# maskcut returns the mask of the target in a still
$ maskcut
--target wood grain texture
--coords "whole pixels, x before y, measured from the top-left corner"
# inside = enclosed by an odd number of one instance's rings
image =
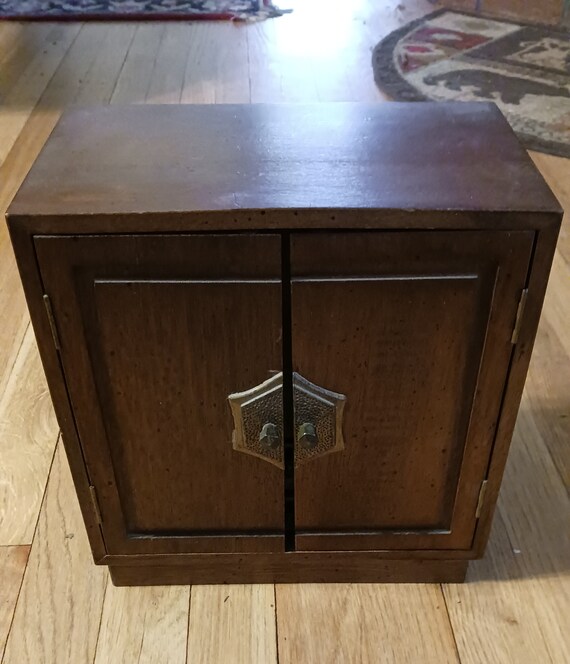
[[[119,586],[186,584],[301,583],[461,583],[465,578],[468,562],[466,558],[455,560],[415,559],[406,553],[406,559],[388,558],[381,553],[365,551],[314,552],[310,554],[301,551],[294,553],[254,553],[246,555],[232,554],[191,554],[178,556],[178,560],[165,560],[154,558],[152,562],[135,556],[110,556],[102,561],[108,565],[114,583]]]
[[[397,104],[330,104],[325,111],[319,105],[176,105],[96,108],[76,110],[65,114],[9,209],[11,215],[108,215],[116,218],[128,214],[152,216],[217,211],[230,218],[233,210],[309,209],[406,210],[406,222],[426,211],[506,211],[558,213],[559,205],[495,105],[480,103],[403,103]],[[332,215],[324,215],[318,228],[330,224]],[[424,163],[437,163],[437,168],[425,169]],[[68,147],[71,140],[76,147],[70,155]],[[445,130],[445,141],[438,139]]]
[[[164,24],[155,24],[151,23],[140,23],[136,28],[136,32],[130,45],[112,94],[111,103],[116,104],[123,104],[144,103],[150,83],[149,75],[153,70],[165,28]]]
[[[63,448],[59,446],[56,454],[33,542],[27,567],[5,652],[3,664],[21,664],[25,662],[41,662],[45,664],[68,662],[87,664],[93,662],[98,634],[104,595],[108,577],[107,570],[92,565],[92,559]]]
[[[30,546],[0,546],[0,588],[2,589],[0,595],[0,660],[1,662],[6,642],[11,625],[16,604],[28,558]]]
[[[188,54],[193,44],[191,24],[174,22],[166,25],[163,32],[145,97],[145,101],[149,103],[179,103],[181,97],[187,65]]]
[[[530,155],[537,166],[563,206],[566,211],[570,206],[570,159],[566,159],[544,154],[531,152]],[[567,264],[570,264],[570,224],[566,218],[566,223],[562,225],[558,243],[558,253],[563,257]]]
[[[203,24],[192,23],[187,28],[186,40],[190,46],[186,56],[183,82],[180,98],[181,103],[207,104],[220,103],[246,103],[250,101],[250,90],[248,44],[252,32],[237,23]],[[219,45],[212,52],[211,45],[214,40]]]
[[[570,337],[564,332],[570,328],[570,310],[568,306],[567,288],[570,283],[570,263],[558,252],[554,260],[545,299],[544,312],[544,320],[556,331],[559,336],[560,343],[563,347],[566,355],[570,357]]]
[[[142,664],[184,664],[186,660],[190,587],[136,588],[117,588],[109,583],[105,596],[94,664],[109,664],[113,662],[136,662]]]
[[[478,493],[486,471],[512,350],[511,338],[519,297],[525,284],[533,237],[527,233],[427,233],[393,233],[292,235],[292,335],[293,369],[317,384],[348,396],[344,412],[345,450],[304,464],[295,471],[296,522],[301,533],[296,537],[299,548],[469,548],[473,536]],[[346,544],[336,535],[328,542],[327,531],[345,534]],[[375,531],[361,537],[352,533]]]
[[[277,664],[274,587],[271,585],[235,586],[192,586],[189,619],[187,662],[194,664],[224,664],[230,660],[233,664]]]
[[[541,403],[558,403],[544,377],[544,351],[539,341],[538,354],[531,365],[529,379],[519,414],[499,502],[499,509],[484,560],[472,564],[466,585],[445,587],[447,602],[462,661],[475,663],[488,658],[497,663],[524,662],[566,662],[570,657],[570,638],[561,617],[567,615],[570,605],[570,578],[567,571],[570,558],[570,500],[567,489],[549,453],[549,447],[560,443],[556,440],[561,434],[566,444],[568,439],[559,427],[556,406],[547,416]],[[559,385],[564,386],[565,373],[557,372]]]
[[[499,509],[513,547],[521,550],[525,555],[521,560],[530,566],[526,573],[567,573],[570,556],[570,496],[558,473],[543,439],[550,434],[543,421],[536,418],[525,397],[520,411],[511,452],[505,472],[505,487],[500,496]],[[532,552],[532,557],[528,557],[528,552]]]
[[[471,564],[466,583],[461,585],[443,585],[444,592],[451,622],[462,664],[479,664],[483,661],[491,661],[497,664],[548,662],[558,664],[569,661],[570,641],[564,622],[570,605],[570,582],[567,569],[554,572],[547,568],[524,571],[527,563],[523,559],[532,559],[541,547],[538,543],[531,549],[522,550],[510,541],[501,515],[496,516],[485,559]]]
[[[567,490],[570,492],[570,435],[570,406],[567,396],[570,392],[570,363],[557,338],[540,336],[537,342],[528,375],[523,406],[534,424],[542,433],[542,438]]]
[[[108,25],[103,42],[98,50],[95,58],[77,90],[74,103],[78,105],[97,105],[109,103],[114,91],[119,77],[136,32],[136,23],[118,23]]]
[[[459,662],[440,587],[427,585],[380,586],[372,584],[330,585],[307,584],[302,586],[276,586],[278,643],[280,664],[334,664],[341,662],[348,664],[364,664],[414,662],[433,662],[444,663]]]
[[[39,51],[45,47],[50,37],[53,37],[54,25],[47,23],[39,23],[33,26],[26,26],[17,23],[13,23],[3,29],[0,35],[0,98],[2,102],[7,99],[13,86],[16,85]]]
[[[4,99],[0,113],[0,162],[4,160],[23,128],[33,108],[38,101],[74,40],[82,29],[82,25],[77,23],[64,23],[56,26],[50,34],[45,47],[37,52],[34,58]]]
[[[4,391],[0,398],[0,545],[15,544],[31,544],[36,523],[59,430],[57,425],[39,357],[33,332],[30,326],[21,346]]]
[[[287,102],[286,95],[304,75],[298,69],[312,69],[315,73],[319,99],[361,101],[380,98],[369,70],[370,48],[390,30],[424,12],[433,11],[433,4],[427,0],[383,0],[379,2],[345,3],[330,12],[330,0],[288,0],[296,11],[273,22],[267,21],[254,28],[261,32],[273,23],[288,24],[287,28],[272,31],[266,40],[265,51],[276,54],[265,63],[260,56],[257,65],[257,100],[276,101],[271,88],[277,78],[285,93],[279,97]],[[509,601],[516,611],[528,608],[525,634],[505,619],[509,612],[495,614],[494,609],[503,607],[503,588],[513,587],[499,575],[485,577],[485,582],[460,587],[472,590],[473,601],[479,597],[486,610],[472,610],[473,604],[464,600],[463,626],[455,625],[463,661],[481,663],[481,653],[489,654],[491,661],[549,662],[551,653],[557,664],[570,659],[557,646],[564,641],[557,636],[554,627],[561,624],[570,609],[568,594],[560,594],[560,611],[550,615],[551,627],[543,633],[553,640],[548,647],[543,640],[532,612],[549,601],[551,594],[564,588],[558,576],[552,576],[554,587],[540,587],[531,594],[527,577]],[[0,169],[0,197],[3,209],[17,187],[16,178],[23,177],[66,102],[53,101],[53,108],[31,107],[40,93],[32,87],[48,83],[28,72],[19,87],[27,106],[23,111],[31,114],[8,157]],[[566,389],[554,374],[554,370],[568,364],[568,356],[556,354],[568,341],[568,326],[563,325],[558,312],[568,312],[567,284],[562,281],[555,284],[560,310],[551,315],[551,324],[541,324],[535,352],[550,357],[547,372],[534,383],[537,390],[529,398],[537,417],[554,429],[554,420],[548,416],[550,400],[556,403],[553,413],[564,412]],[[99,27],[108,32],[77,99],[79,103],[107,103],[137,27],[136,22]],[[10,34],[2,44],[16,55],[8,68],[0,66],[0,79],[14,71],[11,85],[19,79],[33,57],[42,58],[43,42],[35,37],[38,25],[2,22],[0,26],[0,37]],[[533,158],[565,207],[569,206],[570,160],[533,153]],[[27,323],[18,318],[25,309],[21,292],[4,308],[0,309],[0,356],[7,350],[6,339],[16,339],[13,330],[20,330],[12,360],[16,357]],[[199,43],[203,60],[216,60],[222,52],[231,55],[233,48],[231,34],[206,29],[205,25],[194,23],[195,29],[189,42]],[[19,281],[13,261],[8,265],[5,252],[0,257],[0,268],[6,268],[0,279],[4,294],[16,294]],[[37,593],[30,592],[20,601],[34,608],[38,594],[45,608],[47,593],[44,584],[53,585],[50,577],[59,571],[55,564],[50,573],[36,579]],[[569,224],[566,218],[559,240],[559,255],[570,261]],[[224,99],[224,86],[232,83],[220,78],[211,82],[210,99]],[[555,472],[551,465],[536,480],[548,496]],[[404,637],[415,648],[422,650],[423,632],[410,630]],[[55,593],[49,597],[54,604],[68,607],[65,593]],[[187,90],[186,102],[203,101],[197,88]],[[42,633],[36,621],[27,639],[40,639]],[[528,552],[532,554],[540,547],[540,542],[527,540]],[[321,633],[322,640],[339,638],[332,630]],[[254,26],[244,26],[242,33],[251,41]],[[558,510],[557,490],[548,508]],[[539,648],[528,642],[527,634],[540,640]],[[188,58],[187,69],[191,72],[195,65],[194,58]],[[71,602],[83,596],[81,584],[76,597],[71,595]],[[541,346],[543,338],[552,339],[553,345]],[[520,649],[517,638],[528,646],[526,653]],[[83,571],[89,571],[90,562],[86,556]],[[22,664],[22,652],[11,661]],[[544,434],[545,443],[551,444],[551,433]],[[528,389],[533,389],[532,366]],[[505,490],[513,479],[512,475],[506,478]],[[563,581],[568,579],[568,570],[561,572]],[[496,616],[498,622],[492,623],[486,615]],[[0,364],[1,377],[9,380]],[[6,153],[10,145],[4,144],[0,149]],[[40,27],[44,30],[53,30],[50,24]],[[471,629],[466,635],[460,635],[460,630]],[[249,632],[243,631],[242,638],[249,638]],[[18,50],[11,51],[11,45],[18,44]],[[145,68],[149,80],[152,68]],[[543,393],[542,386],[547,379],[548,386]],[[5,230],[0,223],[0,238]],[[493,553],[494,534],[489,555]],[[18,71],[18,63],[26,66]],[[527,654],[539,656],[531,660]],[[306,94],[313,98],[309,87]]]
[[[50,295],[62,342],[61,356],[75,410],[83,452],[99,498],[108,550],[113,553],[205,551],[202,534],[215,550],[241,551],[239,534],[276,535],[258,540],[260,550],[283,550],[283,477],[277,467],[234,451],[231,444],[233,423],[226,396],[264,381],[271,369],[281,369],[280,240],[274,235],[200,236],[174,237],[36,238],[45,287]],[[203,361],[213,353],[219,363],[215,367]],[[243,546],[255,550],[255,537]],[[149,334],[137,335],[144,326]]]
[[[119,71],[113,71],[111,56],[115,57],[115,62],[122,63],[120,49],[117,53],[117,43],[120,47],[126,42],[117,38],[124,36],[124,32],[107,30],[100,26],[91,25],[82,30],[70,46],[47,87],[42,76],[27,83],[27,91],[37,90],[39,98],[36,108],[26,116],[25,124],[0,167],[0,214],[4,213],[11,199],[27,173],[29,168],[61,115],[61,108],[70,103],[97,103],[105,100],[106,89],[104,83],[111,79],[113,86]],[[3,323],[0,327],[0,395],[9,374],[29,320],[11,249],[7,237],[6,228],[3,223],[0,227],[0,307]],[[23,44],[29,39],[33,43],[38,38],[33,29],[30,33],[24,32]],[[54,34],[48,34],[46,39],[60,39],[62,34],[60,30]],[[29,42],[26,47],[34,51],[41,46],[41,41],[32,48]],[[101,53],[108,57],[100,63],[99,58]],[[111,35],[115,45],[108,43]],[[105,71],[101,74],[101,63]]]

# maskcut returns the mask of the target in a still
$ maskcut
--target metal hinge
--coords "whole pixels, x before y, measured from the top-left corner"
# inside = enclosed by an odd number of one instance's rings
[[[61,346],[54,315],[53,310],[49,296],[47,294],[43,294],[43,299],[49,323],[55,347],[57,351],[61,351]]]
[[[528,289],[524,289],[521,293],[517,310],[515,323],[511,339],[511,343],[516,344],[518,340],[521,326],[522,324],[524,313],[528,295]]]
[[[485,500],[486,492],[487,488],[488,480],[484,480],[481,485],[477,504],[475,517],[478,519],[480,517]]]
[[[90,485],[89,487],[92,505],[94,513],[97,522],[100,526],[102,523],[102,518],[99,504],[96,490],[94,486]]]

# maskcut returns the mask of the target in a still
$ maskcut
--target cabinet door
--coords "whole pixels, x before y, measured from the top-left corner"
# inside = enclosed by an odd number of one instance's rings
[[[233,422],[227,395],[259,384],[281,368],[281,278],[280,237],[272,235],[119,236],[35,237],[35,246],[45,288],[50,299],[61,343],[61,359],[89,476],[95,488],[102,515],[102,529],[107,550],[111,554],[211,551],[278,551],[283,549],[284,492],[282,470],[261,459],[235,451],[232,447]]]
[[[343,419],[344,449],[298,463],[295,468],[295,507],[296,541],[298,549],[469,549],[474,532],[479,491],[487,469],[512,350],[511,338],[521,292],[525,285],[533,238],[531,232],[372,232],[294,235],[291,248],[292,346],[293,369],[312,383],[345,396]]]

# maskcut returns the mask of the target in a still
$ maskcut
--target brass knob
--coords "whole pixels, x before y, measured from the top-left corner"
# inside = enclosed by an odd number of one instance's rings
[[[281,443],[281,439],[278,427],[274,424],[269,422],[264,424],[259,435],[259,440],[261,447],[265,450],[274,450],[278,449]]]
[[[303,449],[307,450],[311,450],[315,449],[318,445],[318,438],[315,426],[311,423],[303,423],[298,429],[297,436],[297,440]]]

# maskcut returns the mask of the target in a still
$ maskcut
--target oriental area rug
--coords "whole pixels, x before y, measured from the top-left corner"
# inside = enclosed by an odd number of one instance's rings
[[[73,20],[77,21],[94,20],[240,20],[252,21],[279,16],[287,11],[276,8],[269,0],[0,0],[0,20]]]
[[[402,101],[492,101],[497,104],[526,148],[570,158],[570,32],[546,26],[529,25],[444,10],[431,14],[404,26],[389,35],[378,44],[373,53],[373,67],[376,84],[391,98]]]

